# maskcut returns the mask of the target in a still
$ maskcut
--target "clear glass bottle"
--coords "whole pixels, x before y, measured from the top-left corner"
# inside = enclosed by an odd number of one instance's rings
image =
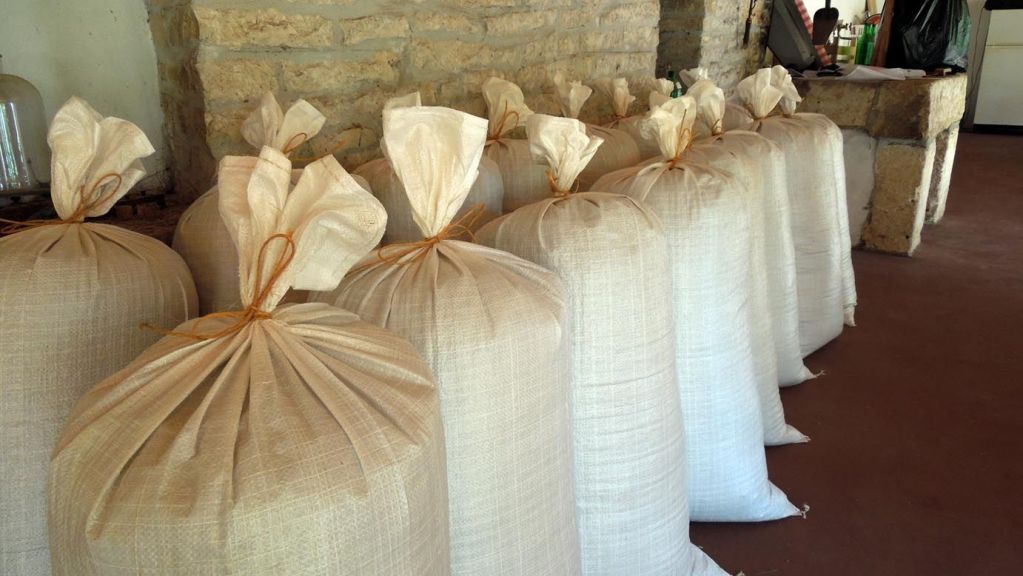
[[[31,83],[20,77],[3,73],[2,57],[0,57],[0,192],[20,192],[33,190],[50,181],[50,152],[46,140],[46,122],[41,95]]]

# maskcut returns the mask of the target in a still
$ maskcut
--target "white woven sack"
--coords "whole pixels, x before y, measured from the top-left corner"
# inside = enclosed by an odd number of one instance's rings
[[[603,175],[613,171],[638,164],[641,160],[639,148],[631,136],[619,129],[586,124],[587,135],[599,138],[604,142],[579,175],[576,181],[579,191],[589,191],[593,183]],[[555,94],[563,116],[567,118],[577,119],[582,106],[592,93],[592,89],[576,81],[566,81],[560,71],[554,78]]]
[[[172,245],[188,265],[194,277],[199,298],[199,312],[203,314],[241,309],[238,287],[238,267],[237,250],[232,242],[218,210],[218,194],[215,186],[194,201],[182,214],[176,228]],[[263,145],[289,153],[317,134],[327,118],[305,100],[297,100],[285,113],[272,93],[266,92],[258,106],[244,121],[241,132],[246,141],[258,151]],[[304,294],[293,294],[286,301],[304,301]]]
[[[388,214],[387,226],[383,239],[384,244],[390,243],[415,241],[422,238],[422,234],[414,221],[411,206],[401,182],[386,158],[379,158],[362,165],[355,170],[355,175],[365,179],[369,184],[369,188],[385,208]],[[493,161],[485,157],[480,160],[478,174],[461,209],[455,215],[456,220],[482,204],[484,210],[475,212],[477,216],[472,223],[471,230],[475,230],[502,213],[503,185],[499,169]]]
[[[773,348],[775,353],[778,385],[793,385],[814,377],[803,363],[799,342],[799,314],[794,246],[792,237],[790,208],[787,187],[785,157],[778,147],[758,134],[741,130],[723,131],[722,120],[725,107],[724,93],[709,80],[697,80],[687,92],[696,100],[699,113],[695,132],[708,137],[696,140],[692,152],[699,155],[701,161],[741,179],[755,202],[751,207],[756,240],[763,245],[763,266],[756,267],[755,272],[763,271],[765,278],[754,278],[754,286],[766,285],[766,290],[757,292],[765,296],[771,325],[770,342],[763,349]]]
[[[351,309],[367,320],[392,329],[410,339],[431,365],[439,386],[446,440],[449,483],[452,572],[461,575],[579,575],[579,553],[573,494],[570,407],[571,351],[568,312],[562,285],[553,273],[505,252],[452,239],[462,228],[452,220],[469,192],[484,145],[486,121],[446,108],[416,107],[384,110],[384,150],[405,190],[424,241],[386,246],[351,272],[335,292],[311,295],[312,300],[331,302]]]
[[[855,301],[855,289],[849,251],[847,208],[842,208],[845,204],[844,171],[836,167],[843,162],[840,131],[828,129],[829,120],[819,115],[796,114],[769,116],[776,104],[784,101],[789,108],[799,98],[783,68],[784,79],[778,81],[770,69],[762,69],[736,86],[736,96],[730,106],[724,123],[757,132],[780,147],[785,155],[796,259],[798,294],[800,313],[800,339],[802,354],[806,356],[839,335],[847,315],[851,324]]]
[[[663,312],[671,307],[671,278],[667,244],[658,219],[639,203],[625,196],[597,192],[569,194],[575,177],[600,144],[599,139],[587,137],[582,122],[535,114],[526,126],[534,153],[550,162],[556,196],[509,213],[479,230],[480,242],[516,254],[554,271],[565,281],[573,307],[573,427],[575,443],[575,491],[584,575],[724,575],[706,555],[689,543],[684,443],[680,400],[675,373],[673,317]]]
[[[625,194],[644,202],[662,219],[671,252],[673,283],[673,305],[678,335],[676,357],[689,461],[689,498],[691,519],[701,521],[757,521],[781,518],[799,512],[768,480],[764,447],[764,428],[761,406],[762,395],[755,376],[749,308],[752,304],[749,287],[751,259],[750,218],[745,189],[736,178],[705,165],[687,162],[684,155],[693,123],[695,102],[689,96],[671,100],[652,112],[647,128],[656,133],[662,149],[662,158],[611,174],[597,183],[602,189]]]
[[[839,227],[841,232],[840,243],[841,263],[843,283],[843,305],[845,326],[855,326],[855,310],[857,303],[857,295],[851,255],[851,238],[849,231],[848,201],[846,186],[844,152],[844,138],[839,127],[829,118],[821,114],[795,113],[796,108],[801,99],[792,81],[788,70],[781,66],[776,65],[771,70],[771,80],[773,85],[781,90],[779,108],[786,117],[800,119],[827,133],[831,158],[834,162],[833,177],[834,200]]]
[[[155,151],[140,129],[126,120],[101,116],[83,101],[72,97],[56,114],[48,134],[53,178],[51,194],[59,220],[27,228],[0,239],[0,574],[35,576],[51,574],[46,517],[46,476],[53,445],[75,401],[93,385],[118,370],[158,338],[155,334],[138,329],[142,322],[177,323],[196,313],[195,287],[185,264],[171,249],[155,239],[113,226],[86,222],[84,218],[102,216],[146,174],[140,160]]]
[[[383,239],[384,244],[415,241],[423,237],[413,218],[412,209],[402,184],[386,158],[378,158],[356,168],[356,174],[370,182],[370,189],[382,204],[389,215]],[[470,210],[474,210],[474,217],[467,229],[474,231],[487,222],[501,214],[504,189],[498,165],[488,159],[481,159],[479,171],[462,208],[456,214],[456,218],[463,216]],[[385,110],[400,107],[421,106],[421,97],[417,91],[408,95],[388,100],[384,107]],[[476,208],[482,204],[482,211]]]
[[[290,163],[282,153],[264,146],[259,158],[225,157],[219,169],[220,209],[239,254],[243,312],[214,315],[182,324],[121,371],[96,386],[77,405],[55,451],[50,474],[50,522],[55,574],[80,576],[122,574],[373,575],[445,575],[449,572],[443,439],[436,389],[428,368],[408,342],[341,309],[318,303],[277,306],[289,288],[324,290],[336,285],[347,269],[380,239],[386,216],[381,206],[329,156],[306,167],[295,189],[289,195]]]
[[[764,443],[768,445],[779,445],[806,441],[807,437],[786,423],[778,388],[779,380],[767,281],[767,269],[763,211],[763,182],[752,166],[738,166],[731,152],[719,146],[703,146],[687,151],[694,121],[697,117],[696,99],[688,98],[667,108],[659,108],[647,123],[647,128],[656,128],[658,122],[675,124],[674,115],[665,113],[668,109],[683,114],[682,133],[666,133],[665,138],[677,141],[680,137],[685,141],[677,150],[684,150],[684,155],[674,160],[674,169],[699,171],[708,168],[736,170],[740,176],[729,173],[732,185],[725,193],[737,195],[744,204],[743,211],[735,216],[748,222],[748,226],[735,234],[730,242],[738,246],[745,244],[745,263],[738,268],[746,272],[746,277],[730,279],[729,289],[737,300],[746,303],[736,309],[745,313],[738,316],[728,316],[737,334],[747,333],[749,340],[743,344],[748,346],[752,368],[751,377],[758,392]],[[622,181],[641,180],[636,171],[628,169],[620,173],[613,173],[597,183],[618,190],[623,186]],[[802,365],[796,340],[794,349],[795,361]],[[653,134],[661,134],[660,130],[650,129]],[[652,175],[657,171],[652,168],[646,172]]]
[[[513,139],[508,135],[515,129],[523,125],[533,113],[525,103],[521,89],[514,83],[492,76],[482,85],[482,91],[487,107],[489,126],[484,156],[494,162],[501,175],[503,186],[502,211],[506,213],[541,199],[530,196],[547,181],[545,167],[535,162],[530,154],[528,141],[520,139]],[[467,200],[466,206],[473,204]]]

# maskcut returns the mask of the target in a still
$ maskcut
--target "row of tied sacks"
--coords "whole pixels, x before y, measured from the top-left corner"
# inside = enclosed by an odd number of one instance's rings
[[[153,149],[138,128],[73,99],[56,115],[49,139],[53,152],[53,201],[60,220],[23,223],[0,241],[3,479],[2,573],[71,574],[505,574],[596,575],[725,574],[688,539],[688,521],[765,521],[800,513],[768,479],[763,446],[807,439],[786,423],[777,389],[812,377],[801,358],[840,333],[855,304],[845,210],[840,133],[825,117],[793,113],[797,96],[785,71],[765,69],[740,83],[732,103],[705,78],[675,100],[654,92],[648,114],[624,118],[630,98],[625,80],[608,81],[624,131],[530,112],[517,86],[494,78],[483,85],[491,122],[446,108],[422,107],[416,94],[390,101],[384,112],[383,159],[347,174],[331,155],[294,171],[287,154],[321,128],[325,118],[302,100],[285,113],[269,95],[241,128],[260,156],[223,158],[215,188],[195,202],[179,223],[174,251],[149,238],[84,219],[103,214],[144,174],[139,160]],[[576,116],[589,88],[558,79],[565,116]],[[523,125],[528,139],[508,137]]]

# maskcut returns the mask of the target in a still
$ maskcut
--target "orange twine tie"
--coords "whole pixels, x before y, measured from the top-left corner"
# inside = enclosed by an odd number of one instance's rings
[[[123,182],[122,176],[115,173],[107,173],[99,178],[93,185],[87,195],[83,184],[79,190],[78,207],[67,219],[38,219],[23,221],[17,221],[0,218],[0,222],[8,224],[0,229],[0,235],[7,235],[38,227],[81,222],[90,211],[97,206],[109,200],[120,188]],[[104,182],[108,178],[114,178],[117,183],[110,192],[91,201],[86,201],[86,196],[91,197],[103,186],[110,182]]]
[[[291,137],[284,145],[281,150],[282,153],[287,156],[296,149],[308,140],[308,135],[304,132],[299,132]],[[295,141],[297,137],[298,141]]]
[[[271,313],[261,309],[274,286],[293,260],[296,248],[291,232],[274,234],[262,244],[257,260],[256,275],[254,285],[260,291],[245,310],[221,312],[209,314],[196,321],[191,330],[187,332],[174,331],[143,323],[140,328],[152,330],[164,335],[177,336],[202,341],[221,338],[236,333],[253,321],[270,318]],[[286,243],[286,248],[278,260],[265,286],[259,289],[262,283],[262,272],[267,249],[273,241],[282,238]],[[204,333],[199,330],[203,322],[215,318],[236,318],[236,322],[219,331]]]
[[[356,273],[362,271],[378,264],[403,266],[417,261],[425,257],[433,247],[443,240],[452,240],[467,235],[472,243],[476,241],[474,230],[476,224],[486,211],[484,204],[480,203],[474,206],[456,220],[450,223],[436,235],[419,241],[389,244],[376,250],[377,262],[368,262],[352,269],[350,273]],[[413,258],[405,258],[414,254]]]
[[[573,183],[573,185],[566,189],[562,189],[558,184],[556,177],[549,168],[546,172],[549,188],[553,195],[560,198],[565,198],[578,191],[579,187],[579,182],[577,181]]]
[[[502,115],[494,129],[487,137],[487,143],[499,141],[502,137],[507,123],[510,118],[514,117],[514,121],[513,128],[519,124],[519,114],[515,111],[508,111],[508,102],[505,100]]]
[[[677,136],[678,142],[683,142],[687,137],[686,145],[679,150],[673,158],[669,160],[668,167],[670,169],[674,169],[685,153],[691,149],[693,144],[692,131],[690,128],[685,128],[685,121],[690,109],[686,109],[678,129]]]

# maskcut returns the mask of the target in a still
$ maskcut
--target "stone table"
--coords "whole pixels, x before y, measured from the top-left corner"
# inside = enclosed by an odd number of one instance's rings
[[[845,144],[845,159],[851,236],[854,244],[873,250],[910,256],[919,244],[924,223],[938,223],[943,216],[959,129],[966,102],[966,74],[938,78],[921,78],[898,81],[846,81],[839,78],[796,78],[795,83],[804,100],[797,111],[823,113],[842,128]]]

